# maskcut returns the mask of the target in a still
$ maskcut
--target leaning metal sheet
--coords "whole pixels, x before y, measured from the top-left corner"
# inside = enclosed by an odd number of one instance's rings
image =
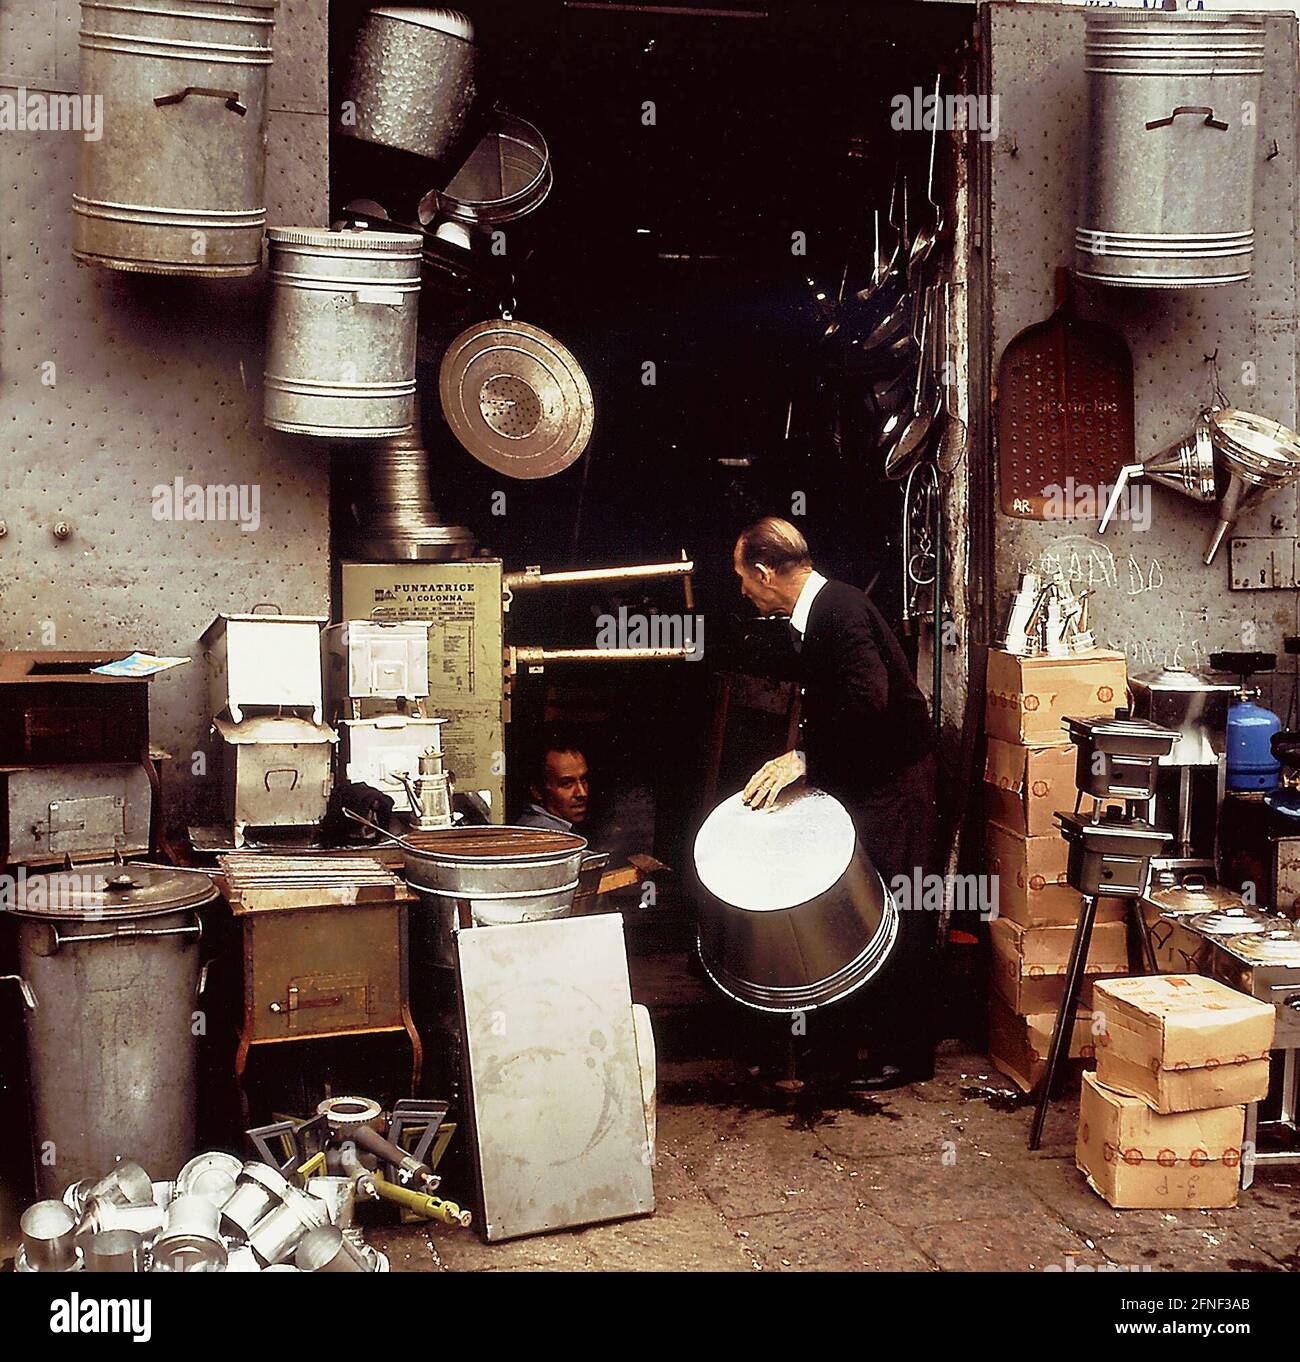
[[[1079,286],[1081,310],[1122,331],[1135,364],[1136,444],[1139,459],[1190,431],[1197,409],[1212,397],[1210,356],[1215,353],[1228,402],[1295,426],[1297,310],[1297,164],[1296,23],[1291,15],[1266,16],[1266,59],[1262,90],[1255,202],[1256,265],[1251,282],[1210,289],[1158,291]],[[1078,587],[1093,589],[1089,620],[1100,641],[1126,651],[1131,672],[1176,662],[1191,668],[1206,666],[1212,649],[1252,646],[1281,652],[1282,635],[1296,632],[1297,592],[1289,590],[1230,592],[1228,550],[1208,568],[1200,560],[1215,520],[1212,507],[1198,505],[1164,487],[1148,492],[1149,524],[1141,513],[1098,536],[1094,522],[1042,523],[995,517],[996,627],[1020,569],[1060,567]],[[990,92],[998,98],[998,134],[991,148],[991,321],[994,364],[1013,335],[1051,310],[1054,267],[1071,261],[1080,176],[1085,170],[1086,84],[1083,59],[1085,8],[1072,6],[998,3],[990,6]],[[1296,537],[1297,490],[1291,487],[1243,516],[1237,535]]]
[[[621,915],[600,915],[468,930],[457,933],[457,969],[466,1044],[466,1086],[470,1096],[482,1232],[489,1242],[653,1212],[652,1174]]]
[[[199,634],[214,614],[272,601],[288,613],[324,613],[328,605],[328,456],[313,444],[268,433],[260,416],[265,279],[211,282],[128,276],[75,264],[70,253],[71,198],[80,134],[7,131],[0,135],[0,522],[0,648],[129,646],[195,659],[152,683],[152,739],[176,758],[163,773],[172,827],[215,807],[215,779],[193,758],[204,746],[208,722]],[[278,6],[268,131],[267,220],[325,224],[327,216],[326,0]],[[0,92],[67,93],[78,89],[78,6],[73,0],[36,5],[6,2],[0,6]],[[181,508],[226,518],[167,519],[180,479]],[[60,521],[71,531],[64,539],[53,534]]]

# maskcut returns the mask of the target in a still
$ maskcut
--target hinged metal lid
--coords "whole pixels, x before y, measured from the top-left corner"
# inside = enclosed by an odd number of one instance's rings
[[[266,744],[293,745],[318,745],[338,742],[338,735],[334,729],[305,718],[288,715],[247,715],[239,723],[221,716],[213,719],[213,727],[223,741],[235,746]]]
[[[0,898],[0,906],[20,916],[65,920],[90,921],[154,915],[198,906],[214,900],[218,895],[210,877],[201,871],[141,863],[99,862],[20,879],[14,889]]]

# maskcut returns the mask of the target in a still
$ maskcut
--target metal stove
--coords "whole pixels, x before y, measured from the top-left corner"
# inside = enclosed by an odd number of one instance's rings
[[[1278,1116],[1272,1120],[1259,1120],[1259,1102],[1247,1106],[1242,1165],[1242,1187],[1250,1187],[1257,1164],[1300,1166],[1300,1149],[1259,1151],[1256,1140],[1261,1129],[1286,1135],[1294,1146],[1300,1130],[1297,1126],[1297,1075],[1300,1064],[1300,931],[1284,919],[1273,918],[1271,926],[1215,940],[1211,956],[1212,976],[1242,992],[1274,1005],[1277,1018],[1273,1050],[1281,1053]]]

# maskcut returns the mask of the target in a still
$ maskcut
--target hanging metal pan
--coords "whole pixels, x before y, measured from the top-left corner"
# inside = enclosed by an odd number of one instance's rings
[[[583,453],[592,433],[595,406],[587,377],[570,351],[553,337],[536,327],[510,319],[477,323],[459,334],[449,345],[441,363],[439,387],[444,416],[457,439],[481,463],[512,478],[531,479],[547,477],[565,470]]]

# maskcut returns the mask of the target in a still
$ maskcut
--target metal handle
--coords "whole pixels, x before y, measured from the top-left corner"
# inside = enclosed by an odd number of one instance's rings
[[[30,985],[23,976],[16,974],[0,976],[0,983],[7,980],[15,982],[18,986],[25,1004],[30,1010],[35,1010],[37,1006],[36,997]]]
[[[185,935],[202,936],[202,928],[200,924],[162,929],[142,928],[123,926],[110,933],[90,934],[81,934],[62,936],[54,925],[48,925],[53,953],[58,951],[63,945],[80,942],[110,941],[122,938],[153,937],[157,938]]]
[[[391,773],[405,788],[415,813],[420,817],[424,816],[424,808],[416,792],[414,784],[407,773],[398,771]]]
[[[173,94],[155,97],[154,104],[160,107],[182,102],[190,95],[209,97],[222,100],[227,108],[243,118],[247,112],[247,107],[242,101],[238,91],[221,90],[205,87],[189,86]]]
[[[264,786],[268,792],[272,792],[271,777],[287,775],[292,776],[292,780],[288,787],[288,791],[293,791],[297,786],[300,772],[295,768],[271,768],[264,775]]]
[[[260,611],[264,610],[272,612],[276,615],[283,615],[283,610],[279,604],[271,602],[261,602],[255,604],[249,613],[256,614]]]
[[[1148,121],[1145,126],[1149,130],[1171,125],[1177,117],[1186,114],[1205,114],[1204,125],[1227,131],[1229,124],[1225,121],[1215,118],[1213,109],[1208,106],[1176,106],[1170,115],[1164,118]]]
[[[399,290],[372,286],[354,289],[354,297],[357,304],[370,304],[399,307],[403,304],[406,294]]]

